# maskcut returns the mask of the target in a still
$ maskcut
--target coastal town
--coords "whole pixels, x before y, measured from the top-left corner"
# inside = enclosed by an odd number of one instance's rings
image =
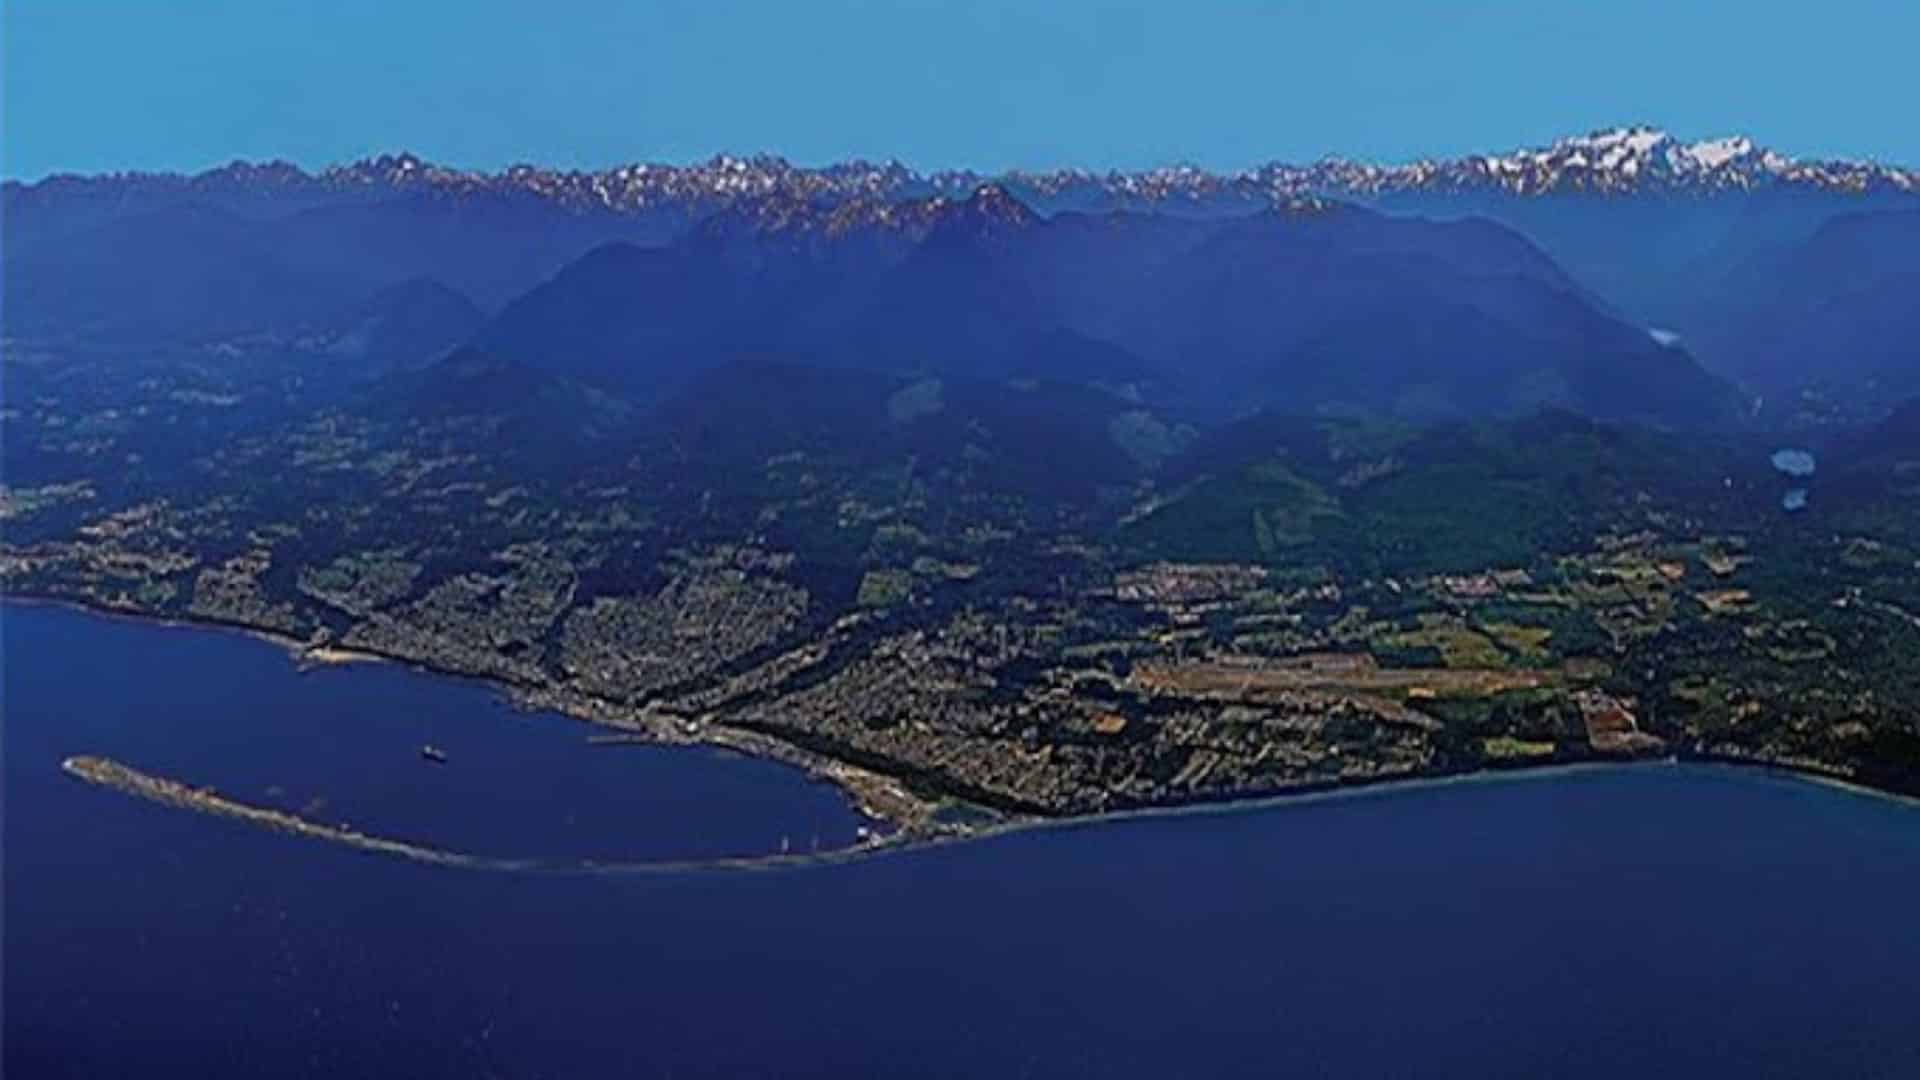
[[[187,508],[156,500],[102,513],[89,505],[68,535],[0,550],[0,573],[10,590],[114,611],[211,622],[272,634],[302,656],[375,656],[495,681],[521,704],[575,715],[652,740],[713,743],[792,762],[840,785],[896,839],[963,833],[996,823],[1270,795],[1495,768],[1679,754],[1756,761],[1871,781],[1857,752],[1873,742],[1883,700],[1865,686],[1846,704],[1833,700],[1823,680],[1793,678],[1805,663],[1846,664],[1836,631],[1775,614],[1762,599],[1761,558],[1741,536],[1671,537],[1654,528],[1599,535],[1587,549],[1519,566],[1353,580],[1253,563],[1156,560],[1125,565],[1112,544],[1053,542],[1052,576],[1014,589],[979,589],[979,577],[924,551],[899,569],[865,569],[846,607],[830,605],[796,573],[800,556],[761,540],[668,551],[643,592],[585,595],[595,568],[567,538],[521,540],[496,550],[478,566],[435,578],[428,559],[401,546],[364,550],[288,566],[281,554],[297,525],[237,522],[222,502]],[[1825,606],[1836,617],[1894,632],[1906,610],[1850,587]],[[1854,543],[1847,558],[1886,565],[1887,546]],[[55,504],[61,493],[9,492],[11,506]],[[240,541],[228,555],[214,537]]]

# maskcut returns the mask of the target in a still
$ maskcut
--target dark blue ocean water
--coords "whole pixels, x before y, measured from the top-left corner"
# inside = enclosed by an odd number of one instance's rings
[[[274,647],[235,635],[139,626],[49,608],[5,610],[5,1076],[859,1076],[1920,1077],[1920,810],[1752,772],[1666,767],[1607,770],[1039,831],[844,865],[759,873],[520,875],[435,868],[280,836],[87,787],[57,771],[62,755],[97,752],[246,797],[299,806],[376,831],[493,852],[643,857],[764,850],[783,836],[843,840],[858,822],[834,794],[785,769],[699,751],[587,747],[573,722],[510,713],[479,688],[382,666],[299,674]],[[423,740],[450,751],[445,769],[418,761]]]

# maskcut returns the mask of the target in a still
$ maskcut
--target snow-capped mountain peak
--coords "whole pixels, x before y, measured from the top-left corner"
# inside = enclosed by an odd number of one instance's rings
[[[1747,188],[1778,174],[1792,162],[1779,155],[1760,151],[1748,136],[1735,135],[1686,143],[1655,127],[1639,126],[1608,129],[1559,139],[1547,147],[1466,160],[1469,167],[1477,166],[1491,183],[1519,192],[1583,191],[1620,192],[1650,187]],[[1441,176],[1460,167],[1436,162],[1430,168]]]
[[[1733,136],[1696,142],[1682,148],[1682,152],[1697,165],[1704,168],[1714,168],[1751,155],[1755,148],[1753,142],[1745,136]]]
[[[1555,149],[1571,148],[1576,151],[1590,151],[1596,154],[1603,165],[1643,159],[1656,148],[1673,141],[1671,136],[1659,129],[1648,127],[1613,128],[1591,134],[1562,139],[1555,143]]]

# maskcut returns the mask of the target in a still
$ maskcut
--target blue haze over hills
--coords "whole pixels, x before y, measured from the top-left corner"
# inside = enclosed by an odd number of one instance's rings
[[[932,174],[858,163],[811,171],[768,157],[581,173],[531,169],[469,174],[402,155],[311,173],[284,165],[237,165],[196,176],[65,177],[5,187],[7,334],[20,341],[219,344],[278,354],[316,353],[320,367],[364,379],[428,365],[459,345],[650,408],[703,371],[736,359],[978,379],[1030,378],[1155,396],[1197,422],[1260,406],[1302,412],[1360,408],[1422,421],[1563,407],[1602,418],[1721,426],[1760,412],[1795,423],[1810,392],[1821,415],[1871,418],[1918,391],[1910,285],[1920,278],[1920,174],[1872,164],[1795,158],[1738,138],[1687,143],[1650,129],[1616,129],[1525,151],[1393,167],[1334,161],[1240,172]]]

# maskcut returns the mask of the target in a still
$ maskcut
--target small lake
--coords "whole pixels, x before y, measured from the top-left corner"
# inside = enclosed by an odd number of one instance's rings
[[[482,687],[377,664],[300,673],[276,646],[234,634],[140,625],[50,607],[4,609],[5,1076],[910,1076],[1911,1077],[1920,1073],[1920,809],[1758,772],[1663,766],[1592,770],[1042,830],[845,864],[770,872],[512,874],[440,868],[293,838],[148,803],[74,781],[57,768],[66,754],[101,753],[148,770],[375,832],[484,853],[671,859],[845,843],[861,822],[838,793],[782,766],[696,749],[590,746],[578,722],[508,709]],[[444,767],[420,759],[424,742],[448,751]]]

